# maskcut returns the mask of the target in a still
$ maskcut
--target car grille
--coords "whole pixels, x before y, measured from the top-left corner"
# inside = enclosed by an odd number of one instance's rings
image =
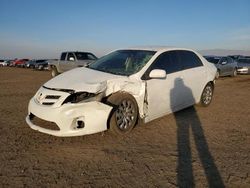
[[[45,99],[59,99],[61,97],[58,95],[46,95]]]
[[[53,105],[59,100],[61,96],[59,95],[46,95],[41,92],[39,92],[36,97],[37,102],[42,105],[49,106]]]

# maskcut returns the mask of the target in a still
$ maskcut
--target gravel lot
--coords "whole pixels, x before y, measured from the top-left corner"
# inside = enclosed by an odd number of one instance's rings
[[[191,107],[174,114],[163,117],[145,125],[137,126],[127,137],[116,137],[106,132],[87,136],[67,138],[60,138],[36,132],[29,128],[24,119],[27,114],[28,101],[35,93],[40,86],[50,78],[50,73],[46,71],[36,71],[18,68],[0,67],[0,187],[113,187],[188,187],[192,186],[201,187],[250,187],[250,75],[243,75],[235,78],[227,77],[219,79],[216,83],[214,99],[211,105],[207,108],[197,107]]]

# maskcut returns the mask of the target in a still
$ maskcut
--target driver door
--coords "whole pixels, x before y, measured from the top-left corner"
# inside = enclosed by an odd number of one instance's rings
[[[76,67],[76,62],[75,64],[76,60],[74,53],[69,52],[67,55],[67,56],[66,60],[61,62],[61,68],[63,71],[64,72],[72,69]]]
[[[229,65],[228,67],[228,62],[226,57],[225,57],[221,58],[221,59],[219,63],[220,74],[223,75],[221,76],[227,75],[230,70]]]
[[[147,115],[144,122],[147,122],[177,110],[181,107],[184,101],[181,95],[182,91],[184,87],[181,64],[180,66],[177,55],[175,51],[168,51],[170,52],[165,52],[159,55],[146,72],[145,74],[147,78],[147,76],[152,70],[156,69],[160,69],[165,70],[167,74],[166,78],[156,79],[146,78],[146,95],[148,104],[148,110]]]

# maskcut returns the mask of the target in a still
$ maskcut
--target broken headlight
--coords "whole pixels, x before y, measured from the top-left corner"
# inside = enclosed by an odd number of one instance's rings
[[[78,93],[74,93],[67,97],[63,103],[63,104],[66,103],[70,103],[68,102],[73,103],[85,102],[94,101],[100,101],[102,98],[103,94],[101,93],[96,94],[92,93],[84,92],[76,92]]]

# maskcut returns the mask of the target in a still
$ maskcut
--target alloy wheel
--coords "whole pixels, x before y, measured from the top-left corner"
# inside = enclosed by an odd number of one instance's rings
[[[119,105],[117,110],[116,111],[115,115],[118,128],[123,131],[129,130],[128,129],[132,126],[133,126],[136,116],[136,109],[133,102],[129,100],[123,100]]]

